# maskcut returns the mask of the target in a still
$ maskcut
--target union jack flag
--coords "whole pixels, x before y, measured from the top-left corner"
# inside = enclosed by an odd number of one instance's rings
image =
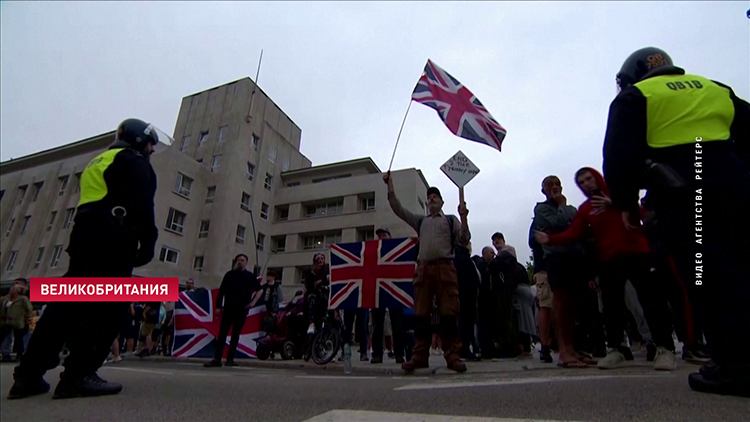
[[[462,138],[487,145],[501,152],[501,145],[508,131],[497,122],[474,94],[444,70],[428,60],[423,73],[412,94],[412,100],[426,105],[436,110],[445,124],[452,133]]]
[[[220,327],[221,318],[214,318],[214,310],[219,289],[201,290],[179,293],[179,301],[175,303],[174,346],[171,354],[176,357],[192,357],[213,358]],[[256,358],[256,345],[255,340],[265,334],[260,330],[262,318],[266,315],[265,306],[257,306],[249,310],[247,318],[241,332],[238,346],[235,354],[235,358]],[[226,342],[223,354],[225,359],[228,349],[228,345],[231,339],[231,328]]]
[[[329,309],[350,309],[363,308],[367,309],[391,307],[396,308],[413,308],[413,279],[415,274],[417,251],[417,238],[403,238],[401,239],[385,239],[354,243],[334,244],[330,246],[330,292]]]

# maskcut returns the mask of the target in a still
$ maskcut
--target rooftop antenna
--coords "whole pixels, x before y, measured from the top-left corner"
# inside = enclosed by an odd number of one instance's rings
[[[252,112],[257,86],[258,86],[259,74],[261,66],[263,53],[263,49],[261,49],[260,57],[255,79],[254,81],[253,90],[251,94],[251,99],[250,106],[246,120],[247,123],[250,123],[252,119]]]

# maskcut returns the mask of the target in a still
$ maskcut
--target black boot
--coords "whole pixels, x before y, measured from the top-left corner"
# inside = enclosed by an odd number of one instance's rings
[[[690,374],[688,379],[690,388],[696,391],[706,393],[724,395],[730,395],[750,398],[750,365],[721,365],[712,360],[702,367],[699,372]]]
[[[14,374],[15,381],[10,390],[8,395],[8,399],[19,399],[47,393],[50,389],[50,385],[41,377],[27,377],[19,376],[17,368]]]
[[[109,382],[100,378],[96,373],[86,377],[73,377],[67,376],[63,373],[59,382],[53,394],[53,399],[62,399],[80,397],[91,397],[107,395],[113,395],[119,393],[123,388],[121,384]]]
[[[552,363],[553,359],[551,355],[550,347],[548,346],[542,346],[540,353],[540,360],[545,363]]]
[[[209,362],[204,364],[204,367],[221,367],[222,365],[221,361],[215,358]]]

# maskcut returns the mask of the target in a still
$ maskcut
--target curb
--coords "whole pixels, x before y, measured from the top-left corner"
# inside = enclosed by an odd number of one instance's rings
[[[236,363],[241,367],[288,370],[315,370],[325,372],[343,372],[343,363],[331,363],[324,365],[318,365],[299,360],[281,361],[262,361],[255,359],[237,359]],[[556,366],[534,366],[530,360],[527,364],[510,368],[499,366],[486,366],[472,370],[472,362],[467,363],[468,370],[465,374],[482,374],[505,373],[560,369]],[[371,367],[353,366],[351,373],[375,375],[406,375],[399,367],[393,367],[375,366]],[[183,358],[156,356],[140,358],[136,361],[159,363],[190,363],[201,364],[209,362],[211,358]],[[459,375],[444,366],[434,366],[427,369],[420,369],[413,372],[414,376],[435,375]],[[132,362],[136,359],[127,359]],[[507,362],[520,362],[511,360]]]

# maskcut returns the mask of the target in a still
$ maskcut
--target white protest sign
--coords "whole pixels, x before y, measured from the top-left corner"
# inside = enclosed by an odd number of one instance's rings
[[[474,165],[460,150],[449,159],[446,163],[441,166],[441,169],[448,178],[452,180],[457,187],[462,188],[480,172],[479,168]]]

